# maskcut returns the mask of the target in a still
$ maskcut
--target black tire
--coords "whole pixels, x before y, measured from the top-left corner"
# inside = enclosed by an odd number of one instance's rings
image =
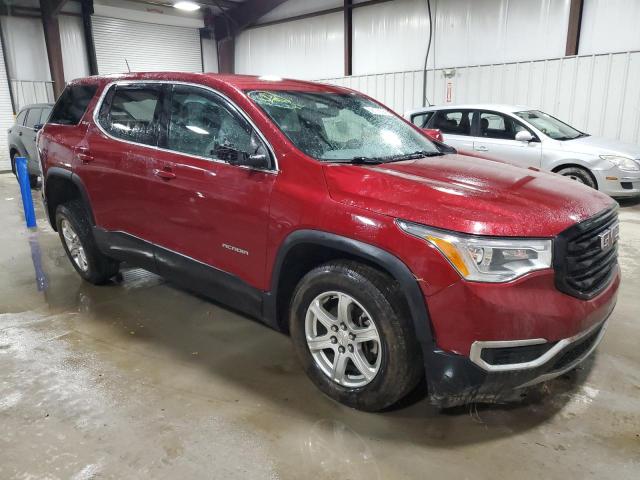
[[[119,263],[101,253],[97,247],[93,236],[91,227],[86,210],[80,200],[74,200],[58,206],[56,210],[56,224],[59,235],[64,248],[73,266],[80,276],[87,281],[93,284],[99,285],[107,282],[119,272]],[[64,238],[62,225],[64,220],[68,222],[77,236],[85,254],[87,266],[86,270],[83,270],[74,259]]]
[[[38,177],[37,175],[29,175],[30,188],[34,189],[38,188],[39,184]]]
[[[17,156],[17,152],[13,151],[10,156],[12,173],[17,177],[17,172],[15,160]]]
[[[380,411],[393,405],[409,394],[423,377],[423,367],[419,346],[416,339],[410,315],[399,286],[392,278],[374,268],[352,261],[334,261],[316,268],[305,275],[299,283],[293,295],[290,311],[289,326],[294,347],[305,371],[319,389],[334,400],[353,408],[366,411]],[[305,321],[307,310],[313,300],[323,293],[333,291],[345,293],[354,299],[370,314],[379,334],[382,358],[377,373],[369,383],[360,387],[347,387],[337,383],[321,370],[312,355],[306,340]]]
[[[556,173],[570,178],[594,189],[597,189],[597,185],[596,182],[589,171],[581,167],[566,167],[557,171]]]

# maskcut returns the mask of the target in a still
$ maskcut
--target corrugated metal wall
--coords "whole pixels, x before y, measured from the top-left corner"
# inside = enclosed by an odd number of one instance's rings
[[[620,139],[638,144],[640,138],[640,51],[572,57],[545,60],[460,67],[449,69],[430,69],[427,76],[427,96],[430,102],[437,105],[447,103],[499,103],[520,104],[544,110],[591,134]],[[374,97],[400,113],[422,105],[423,71],[407,71],[394,73],[333,78],[322,81],[352,88]]]
[[[23,107],[30,104],[39,103],[54,103],[55,97],[52,81],[10,80],[16,108],[17,112]]]

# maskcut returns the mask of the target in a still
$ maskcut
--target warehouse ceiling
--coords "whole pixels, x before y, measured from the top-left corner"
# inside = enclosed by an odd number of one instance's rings
[[[210,8],[214,14],[218,14],[229,11],[239,4],[244,2],[246,0],[193,0],[194,3],[198,4],[203,8]],[[139,3],[168,7],[172,7],[176,0],[130,0]]]

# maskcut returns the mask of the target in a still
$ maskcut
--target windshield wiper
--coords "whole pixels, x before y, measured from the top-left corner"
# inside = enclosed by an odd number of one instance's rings
[[[346,163],[360,165],[375,165],[399,161],[416,159],[444,155],[442,152],[437,152],[418,151],[411,153],[385,157],[372,157],[360,156],[354,157],[348,160],[332,160],[337,163]]]
[[[393,162],[407,160],[418,159],[422,158],[440,156],[444,155],[444,153],[438,151],[434,152],[424,151],[417,151],[412,153],[393,156],[388,158],[386,162]]]
[[[384,159],[383,159],[379,157],[370,157],[361,156],[357,157],[354,157],[350,160],[344,163],[360,164],[375,165],[380,164],[384,162]]]

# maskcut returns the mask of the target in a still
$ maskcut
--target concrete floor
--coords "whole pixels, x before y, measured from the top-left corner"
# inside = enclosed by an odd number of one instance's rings
[[[125,478],[318,479],[489,478],[640,478],[640,203],[629,203],[621,209],[621,261],[624,279],[609,329],[596,355],[581,369],[532,392],[523,403],[498,406],[474,406],[441,412],[422,401],[387,414],[366,414],[343,407],[321,395],[300,370],[287,337],[137,269],[125,270],[122,283],[97,288],[81,281],[67,260],[58,238],[45,221],[40,203],[36,201],[39,228],[31,232],[24,227],[18,185],[11,175],[0,176],[0,478]]]

